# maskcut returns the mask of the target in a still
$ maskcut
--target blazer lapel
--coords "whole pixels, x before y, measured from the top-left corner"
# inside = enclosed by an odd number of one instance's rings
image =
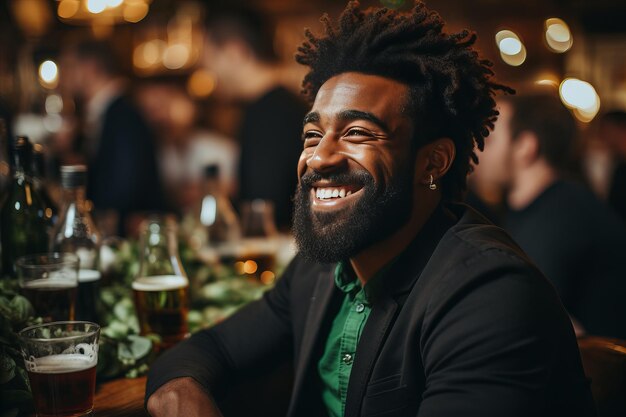
[[[363,330],[360,340],[364,343],[359,343],[357,349],[349,381],[345,409],[345,417],[351,417],[359,415],[362,400],[373,366],[397,309],[398,305],[392,297],[386,296],[379,299],[377,304],[374,305]]]
[[[334,280],[334,268],[319,273],[316,287],[311,298],[304,329],[299,358],[295,371],[294,387],[288,415],[292,415],[296,411],[294,408],[299,402],[304,381],[307,376],[307,372],[311,369],[310,364],[313,352],[318,340],[321,327],[333,294],[335,289]]]

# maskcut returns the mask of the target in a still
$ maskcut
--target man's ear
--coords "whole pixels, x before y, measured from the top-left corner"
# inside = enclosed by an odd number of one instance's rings
[[[418,160],[422,168],[415,170],[417,176],[416,181],[424,185],[436,184],[449,170],[455,158],[456,152],[455,144],[450,138],[444,137],[436,140],[422,147],[418,152]]]
[[[523,131],[514,139],[512,144],[513,148],[513,158],[523,166],[527,166],[533,164],[539,157],[540,150],[539,147],[539,141],[535,133],[531,131]]]

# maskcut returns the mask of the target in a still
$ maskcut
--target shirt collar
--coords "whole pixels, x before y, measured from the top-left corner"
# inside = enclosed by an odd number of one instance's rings
[[[349,262],[350,261],[341,261],[337,263],[335,270],[335,284],[342,292],[346,293],[350,293],[361,288],[360,282],[356,276]]]
[[[361,283],[355,273],[349,261],[339,261],[335,269],[335,285],[344,293],[353,295],[359,292],[361,288]],[[381,284],[384,279],[383,277],[395,263],[398,258],[396,257],[379,270],[374,276],[369,279],[364,288],[365,295],[368,301],[371,301],[380,292]]]

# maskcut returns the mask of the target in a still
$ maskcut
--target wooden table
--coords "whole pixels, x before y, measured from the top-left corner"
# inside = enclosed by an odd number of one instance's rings
[[[249,377],[237,385],[230,387],[228,393],[218,404],[224,416],[229,417],[247,417],[253,415],[257,417],[268,417],[285,416],[291,392],[293,368],[291,362],[287,360],[262,375]],[[123,378],[110,381],[97,386],[94,404],[94,411],[95,417],[149,417],[143,406],[146,377],[134,379],[127,379]]]
[[[148,415],[143,406],[144,395],[145,391],[146,377],[131,379],[122,378],[107,382],[96,387],[96,392],[94,404],[94,411],[95,417],[146,417]]]

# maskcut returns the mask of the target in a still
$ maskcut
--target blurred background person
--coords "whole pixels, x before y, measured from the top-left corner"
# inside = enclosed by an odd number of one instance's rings
[[[291,221],[292,199],[296,184],[296,167],[302,148],[301,134],[303,118],[307,109],[301,99],[282,86],[273,41],[273,28],[267,17],[255,10],[241,7],[212,9],[208,11],[205,26],[206,32],[204,62],[205,67],[214,73],[217,79],[216,95],[221,99],[243,103],[244,107],[237,136],[241,149],[238,172],[239,184],[239,198],[241,202],[262,199],[273,201],[276,222],[280,229],[289,229]]]
[[[590,334],[626,338],[626,322],[620,318],[626,317],[626,228],[614,211],[601,201],[583,185],[570,180],[576,159],[578,131],[573,117],[557,98],[549,95],[503,97],[499,102],[500,115],[493,133],[487,138],[485,148],[476,171],[481,181],[488,182],[487,187],[499,187],[505,197],[508,208],[503,217],[503,226],[555,286],[579,333],[585,331]]]
[[[504,189],[495,181],[491,178],[483,176],[489,175],[488,169],[477,169],[473,164],[473,170],[467,179],[468,188],[465,199],[465,203],[475,209],[495,225],[501,226],[506,210],[506,202],[504,198]],[[479,157],[482,166],[483,157],[483,153]]]
[[[158,143],[157,156],[169,205],[184,213],[196,205],[202,197],[202,183],[205,167],[211,165],[219,166],[221,187],[231,196],[236,192],[236,173],[239,150],[234,140],[211,130],[202,127],[199,122],[197,105],[182,87],[170,82],[150,82],[141,87],[138,93],[139,104],[145,115],[147,120],[154,129]]]
[[[88,166],[87,196],[93,203],[96,210],[114,212],[118,215],[118,233],[125,234],[127,223],[133,219],[133,214],[149,211],[159,211],[165,208],[162,186],[156,160],[154,137],[141,114],[126,94],[126,82],[119,75],[118,63],[112,50],[106,42],[96,41],[83,41],[65,50],[62,59],[62,86],[66,93],[72,96],[83,110],[82,130],[78,147]]]
[[[599,120],[599,126],[598,137],[607,147],[612,157],[613,169],[610,176],[607,189],[608,193],[607,198],[609,203],[617,212],[626,223],[626,112],[617,110],[605,113]]]

